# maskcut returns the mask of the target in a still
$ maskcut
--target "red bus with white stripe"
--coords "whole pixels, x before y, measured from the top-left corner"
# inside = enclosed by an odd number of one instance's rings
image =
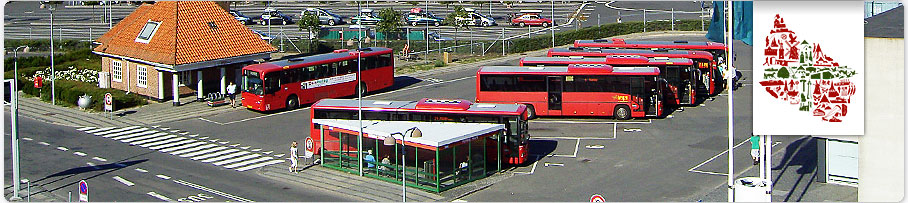
[[[552,57],[557,56],[568,57],[572,56],[595,57],[605,57],[611,55],[638,55],[646,57],[688,58],[694,61],[695,65],[701,71],[697,81],[701,82],[697,86],[697,94],[707,96],[717,95],[721,92],[726,81],[719,70],[712,54],[708,52],[704,51],[676,50],[655,50],[623,49],[598,48],[590,47],[571,47],[569,48],[553,48],[549,50],[547,56]]]
[[[520,60],[520,66],[566,66],[570,64],[601,64],[610,65],[616,67],[651,66],[660,68],[660,77],[666,80],[669,90],[664,90],[663,93],[670,93],[664,99],[674,105],[687,105],[692,104],[696,101],[695,92],[699,70],[695,67],[692,59],[682,58],[654,57],[650,58],[637,55],[611,55],[604,58],[564,57],[525,57]]]
[[[456,99],[422,99],[414,101],[362,100],[362,118],[365,122],[377,120],[384,121],[414,121],[437,122],[478,123],[489,123],[505,125],[504,139],[501,146],[502,154],[505,163],[514,164],[521,164],[525,163],[529,154],[528,147],[529,141],[528,124],[527,120],[528,116],[527,106],[513,103],[503,104],[481,103],[474,103],[468,100]],[[322,99],[311,106],[312,108],[311,119],[342,119],[355,120],[359,119],[358,110],[361,103],[354,99]],[[318,126],[312,122],[310,137],[315,140],[314,152],[319,153],[319,145],[321,137]],[[494,157],[495,150],[486,150],[490,157]],[[498,147],[489,142],[489,147]]]
[[[594,64],[573,64],[566,67],[562,66],[535,67],[523,66],[489,66],[481,67],[477,72],[477,88],[476,101],[485,103],[520,104],[526,104],[530,117],[541,116],[613,116],[618,119],[624,119],[661,116],[663,112],[662,91],[666,81],[659,77],[660,70],[656,67],[613,67],[608,65]]]
[[[298,107],[302,104],[312,103],[324,98],[335,98],[356,95],[361,83],[361,94],[393,86],[394,74],[393,52],[390,48],[378,47],[370,47],[357,50],[340,49],[330,53],[288,59],[266,63],[250,65],[242,69],[243,79],[241,89],[242,103],[246,108],[259,111],[267,111],[281,109],[293,109]],[[360,74],[361,82],[357,78],[358,73]],[[357,63],[361,57],[361,63]]]
[[[627,40],[620,38],[614,38],[610,39],[584,40],[575,40],[574,47],[591,47],[614,48],[645,49],[665,49],[706,51],[716,56],[717,61],[721,61],[725,58],[727,47],[723,43],[702,41],[688,41],[684,40],[670,41],[641,41]]]

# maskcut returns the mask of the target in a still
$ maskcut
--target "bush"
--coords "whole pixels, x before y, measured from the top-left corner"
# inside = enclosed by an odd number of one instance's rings
[[[103,98],[106,93],[111,93],[114,99],[113,104],[116,109],[121,109],[139,106],[147,104],[147,102],[143,97],[136,94],[132,94],[126,95],[123,91],[115,89],[100,89],[96,84],[65,80],[57,80],[55,89],[56,99],[58,103],[67,106],[77,106],[77,101],[79,97],[86,94],[92,96],[89,108],[96,111],[103,111]],[[38,96],[40,91],[40,98],[44,101],[50,101],[51,97],[50,90],[50,83],[46,83],[42,90],[33,87],[33,82],[20,77],[19,82],[19,87],[25,93],[31,95]]]
[[[444,62],[440,60],[436,60],[434,63],[434,66],[437,67],[444,67],[445,65],[445,63]]]

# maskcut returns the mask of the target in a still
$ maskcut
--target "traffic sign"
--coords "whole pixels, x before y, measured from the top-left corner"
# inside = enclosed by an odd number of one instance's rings
[[[314,143],[312,138],[311,137],[307,137],[305,141],[305,147],[306,151],[313,152],[314,152]]]
[[[106,93],[104,97],[104,109],[107,111],[113,111],[113,107],[112,105],[113,99],[111,94],[110,93]]]
[[[591,195],[590,202],[605,202],[605,198],[601,195],[597,194],[594,194],[592,197]]]
[[[81,180],[79,183],[79,201],[82,202],[88,202],[89,200],[88,192],[88,188],[87,184],[85,180]]]

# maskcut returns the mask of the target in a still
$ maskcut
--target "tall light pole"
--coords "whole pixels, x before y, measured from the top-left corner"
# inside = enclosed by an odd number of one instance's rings
[[[54,9],[55,11],[54,3],[50,1],[46,3],[42,3],[41,6],[42,8],[47,6],[50,12],[50,50],[51,66],[50,64],[51,72],[49,78],[51,81],[51,95],[52,105],[55,105],[55,81],[54,58],[53,29]]]
[[[24,50],[28,50],[28,46],[20,46],[14,49],[14,81],[12,84],[13,90],[11,93],[12,97],[11,114],[12,112],[11,118],[12,138],[11,142],[12,146],[13,184],[14,188],[13,197],[9,200],[18,201],[22,199],[19,195],[20,187],[19,181],[20,177],[19,168],[19,156],[18,143],[19,139],[18,132],[18,123],[17,119],[18,115],[18,82],[17,61],[18,57],[17,53],[20,48],[24,48]]]
[[[403,202],[406,202],[406,187],[405,183],[406,183],[405,159],[406,149],[405,138],[408,133],[411,138],[418,138],[422,136],[422,132],[416,127],[408,129],[403,133],[396,132],[391,134],[391,136],[385,138],[383,142],[384,146],[396,146],[396,141],[393,135],[400,135],[401,139],[400,138],[402,147],[401,153],[401,159],[402,185],[402,190]]]
[[[733,147],[733,137],[734,133],[733,116],[733,94],[731,85],[726,85],[728,94],[728,160],[728,192],[728,202],[734,202],[734,192]],[[726,78],[727,81],[732,81],[731,75],[732,77],[731,71],[734,71],[732,64],[733,59],[727,58],[732,55],[733,39],[732,34],[733,30],[732,17],[733,12],[732,8],[731,1],[726,1],[724,5],[728,8],[728,12],[722,17],[726,17],[726,36],[725,41],[728,47],[726,50],[726,58],[725,60],[727,69]]]
[[[362,33],[363,29],[361,24],[362,20],[357,20],[358,30],[358,35],[357,39],[358,41],[357,58],[358,56],[357,65],[358,69],[357,73],[358,89],[357,93],[358,95],[358,114],[359,128],[360,136],[357,137],[357,144],[359,172],[359,176],[364,176],[363,167],[362,138],[363,134],[362,115],[362,96],[363,90],[361,76],[361,64],[362,56],[361,58],[362,50]],[[358,11],[359,12],[358,16],[362,16],[360,3],[361,2],[357,1]]]

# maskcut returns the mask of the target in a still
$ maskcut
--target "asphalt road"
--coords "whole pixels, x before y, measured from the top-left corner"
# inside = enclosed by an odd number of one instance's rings
[[[129,145],[102,137],[89,135],[72,128],[47,124],[20,116],[20,152],[21,178],[30,180],[32,194],[49,193],[56,197],[56,201],[67,201],[68,191],[73,193],[72,200],[77,200],[79,180],[86,180],[89,186],[90,201],[109,202],[119,201],[132,202],[185,201],[214,201],[218,202],[235,201],[354,201],[347,197],[272,181],[257,174],[253,171],[239,172],[212,165],[180,158],[156,151]],[[12,191],[11,148],[7,146],[4,151],[4,174],[5,196],[9,197]],[[4,139],[10,140],[10,123],[7,121]],[[22,184],[22,189],[26,190],[26,185]],[[9,117],[8,110],[4,116]]]

